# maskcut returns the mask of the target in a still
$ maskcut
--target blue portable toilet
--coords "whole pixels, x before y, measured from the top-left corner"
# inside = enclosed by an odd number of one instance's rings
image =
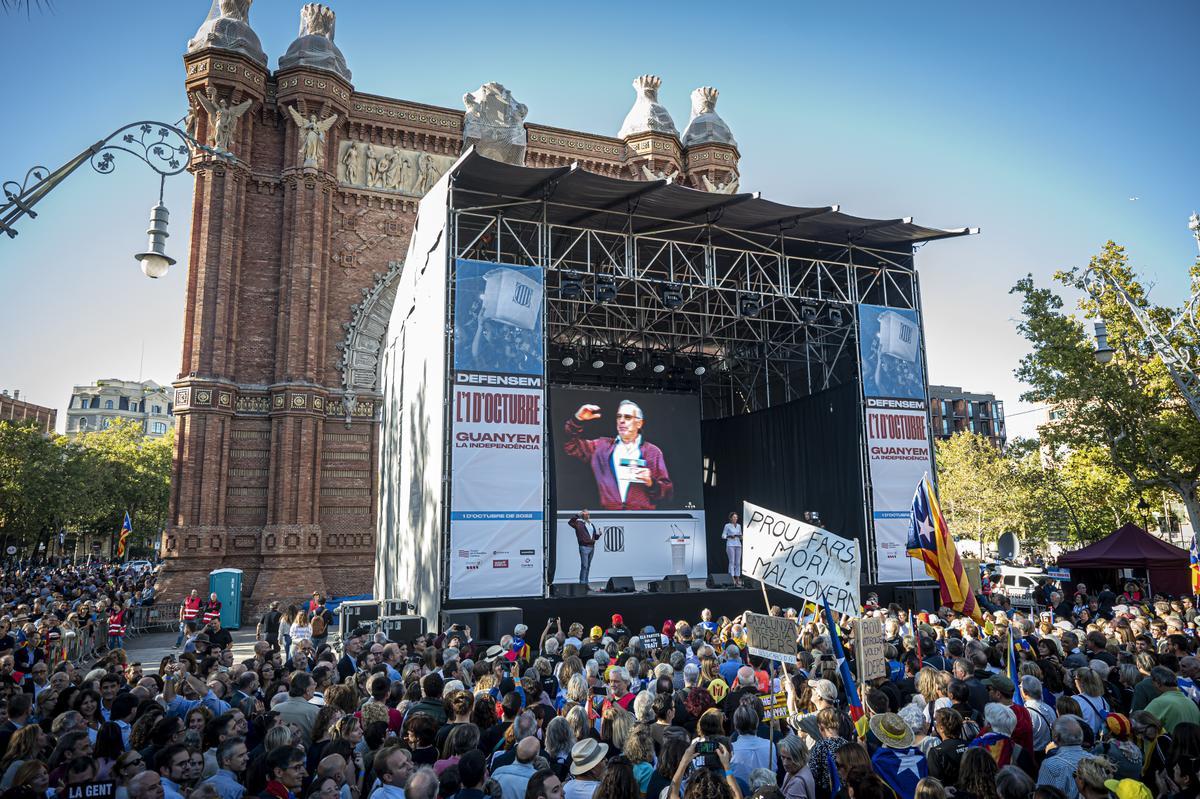
[[[242,593],[243,571],[239,569],[229,568],[213,570],[209,575],[209,591],[216,594],[221,604],[221,614],[220,618],[222,627],[230,629],[238,629],[240,625],[242,602]]]

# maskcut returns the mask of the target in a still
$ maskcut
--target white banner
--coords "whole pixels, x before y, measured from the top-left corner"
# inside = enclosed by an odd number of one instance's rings
[[[544,494],[543,485],[543,392],[541,388],[504,388],[472,384],[474,374],[459,372],[451,406],[452,430],[452,458],[450,598],[488,598],[508,596],[533,596],[542,594]]]
[[[861,612],[860,590],[861,568],[860,548],[857,541],[846,539],[817,527],[745,501],[743,516],[743,550],[742,570],[744,575],[817,604],[824,597],[834,611],[857,617]]]
[[[636,580],[659,580],[671,574],[684,574],[691,578],[707,579],[707,567],[704,519],[704,511],[650,512],[593,512],[589,515],[602,537],[596,544],[589,574],[589,582],[605,582],[612,576],[628,576]],[[573,513],[559,511],[556,527],[555,568],[552,583],[578,583],[580,565],[579,550],[575,531],[567,524]]]
[[[925,580],[924,570],[918,562],[906,555],[914,488],[931,468],[931,457],[924,404],[909,400],[866,398],[866,415],[868,454],[873,491],[873,509],[879,583]],[[922,409],[911,409],[914,404]]]

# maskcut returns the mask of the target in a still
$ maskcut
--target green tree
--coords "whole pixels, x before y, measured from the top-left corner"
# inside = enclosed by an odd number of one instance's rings
[[[1077,305],[1083,317],[1103,318],[1107,323],[1110,344],[1116,351],[1111,363],[1102,366],[1094,359],[1094,344],[1082,318],[1064,312],[1062,298],[1050,288],[1039,288],[1029,276],[1019,281],[1012,291],[1022,296],[1023,316],[1018,329],[1032,344],[1032,352],[1023,358],[1015,375],[1031,387],[1021,398],[1057,407],[1062,417],[1043,431],[1043,443],[1055,452],[1088,453],[1078,457],[1097,458],[1103,452],[1110,467],[1126,477],[1133,492],[1169,490],[1180,497],[1195,529],[1200,529],[1200,503],[1197,492],[1200,469],[1200,426],[1154,351],[1142,344],[1143,332],[1131,310],[1111,291],[1096,300],[1086,295]],[[1089,265],[1105,268],[1165,331],[1169,327],[1170,309],[1150,305],[1121,247],[1110,241]],[[1065,287],[1082,291],[1085,270],[1075,268],[1056,273],[1055,279]],[[1170,335],[1177,348],[1195,350],[1197,343],[1179,329]],[[1110,491],[1113,485],[1095,485],[1096,491]]]
[[[141,424],[135,421],[115,419],[106,428],[77,436],[74,443],[83,453],[88,462],[89,484],[85,489],[89,499],[76,522],[84,529],[111,533],[115,539],[127,511],[130,515],[135,533],[128,544],[140,543],[143,547],[154,539],[165,523],[169,498],[169,481],[174,438],[173,431],[160,438],[146,437]]]
[[[1005,531],[1020,532],[1023,525],[1022,510],[1024,503],[1012,464],[986,437],[969,431],[965,431],[936,442],[935,455],[938,478],[938,491],[944,515],[954,535],[980,541],[982,545],[993,541]]]
[[[76,453],[63,447],[58,437],[45,435],[33,424],[0,422],[0,527],[3,531],[5,546],[14,545],[24,554],[36,552],[38,542],[46,542],[74,511],[73,478],[82,472],[82,465]]]

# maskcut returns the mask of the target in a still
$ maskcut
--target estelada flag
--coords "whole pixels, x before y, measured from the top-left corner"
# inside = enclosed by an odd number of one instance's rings
[[[1192,590],[1194,594],[1200,594],[1200,542],[1198,542],[1196,533],[1194,533],[1193,540],[1190,551],[1190,570]]]
[[[131,518],[126,510],[118,542],[117,551],[117,557],[123,557],[125,553],[127,540],[132,532]]]
[[[983,624],[983,620],[960,557],[943,516],[935,493],[926,474],[917,487],[913,500],[907,549],[909,556],[923,561],[928,576],[938,581],[942,604]]]
[[[837,626],[834,621],[831,609],[823,594],[822,596],[825,618],[829,633],[832,652],[838,665],[838,669],[847,698],[848,706],[847,710],[860,739],[865,741],[868,724],[855,681],[844,652]]]

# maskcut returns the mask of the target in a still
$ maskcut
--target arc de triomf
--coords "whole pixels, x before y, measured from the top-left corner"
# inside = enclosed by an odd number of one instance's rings
[[[301,32],[272,70],[249,21],[250,0],[218,0],[184,54],[190,133],[225,156],[201,154],[193,163],[195,185],[181,369],[176,382],[177,435],[170,514],[161,549],[167,563],[160,594],[168,601],[205,584],[208,571],[226,566],[243,569],[250,607],[315,592],[342,595],[370,592],[375,551],[379,417],[379,355],[419,198],[469,145],[500,160],[542,167],[571,165],[618,178],[673,181],[701,190],[730,193],[737,190],[739,149],[716,109],[717,91],[707,87],[692,91],[692,115],[682,135],[658,99],[659,79],[648,74],[634,79],[635,100],[616,136],[589,134],[525,122],[526,109],[500,84],[488,83],[463,97],[464,111],[355,92],[348,63],[334,41],[334,11],[317,3],[300,8]]]

